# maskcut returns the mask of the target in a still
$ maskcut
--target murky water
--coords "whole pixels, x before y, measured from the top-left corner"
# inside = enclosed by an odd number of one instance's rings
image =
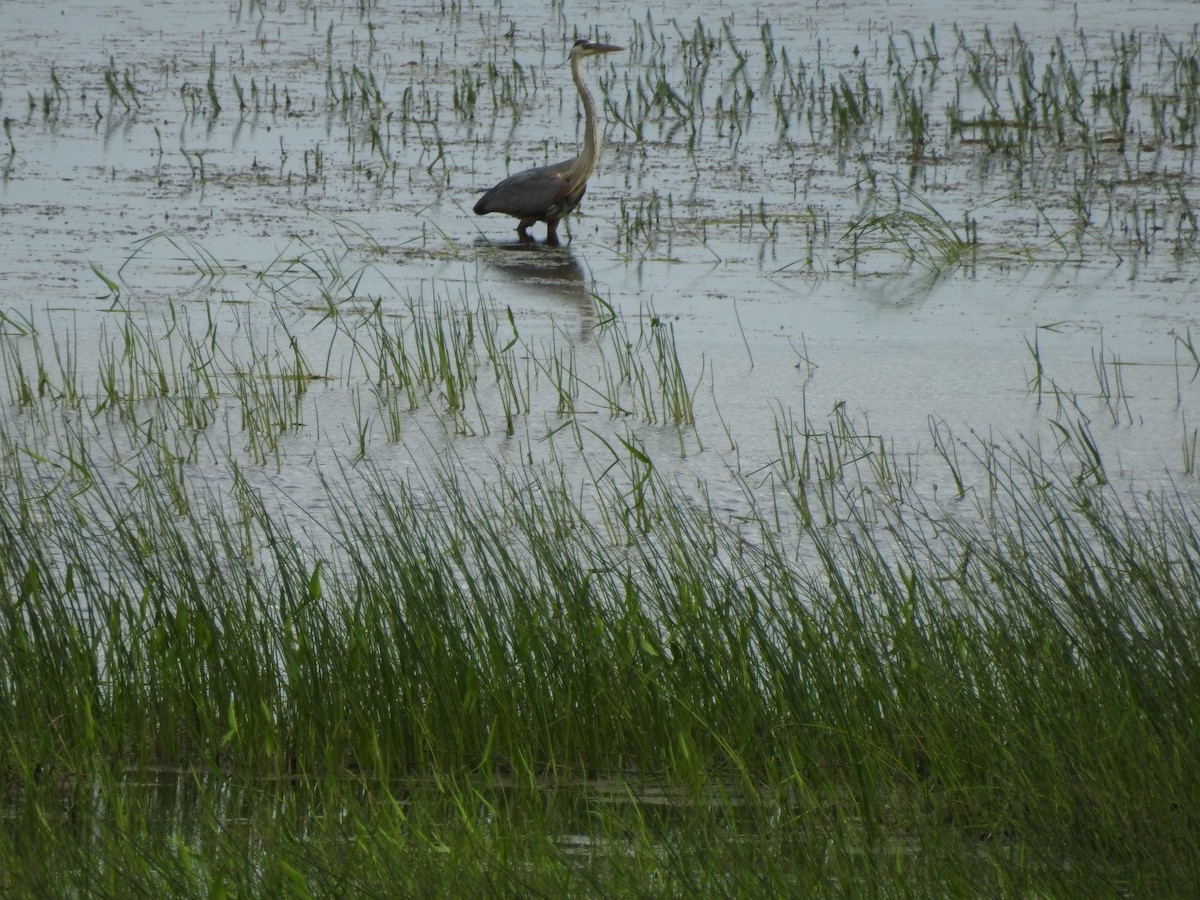
[[[254,462],[260,479],[301,505],[322,497],[319,473],[368,453],[383,466],[413,472],[446,457],[484,479],[497,461],[603,456],[619,435],[687,483],[706,482],[717,508],[737,512],[742,492],[731,477],[755,478],[780,455],[778,421],[791,418],[820,432],[840,418],[912,461],[921,487],[947,486],[930,427],[967,440],[1030,442],[1052,453],[1068,419],[1087,421],[1113,481],[1191,491],[1200,388],[1190,341],[1199,334],[1195,132],[1180,60],[1196,55],[1196,21],[1190,1],[1150,4],[1030,2],[1002,11],[985,4],[895,3],[769,4],[731,14],[715,3],[683,16],[669,3],[635,9],[616,4],[446,3],[431,9],[368,3],[13,3],[0,24],[0,109],[5,121],[0,201],[7,381],[0,419],[17,445],[53,446],[57,429],[34,424],[17,388],[16,361],[70,351],[93,437],[109,428],[99,415],[106,346],[118,356],[131,320],[149,346],[207,345],[221,406],[179,454],[197,483],[224,484],[231,458]],[[511,171],[572,155],[582,128],[564,57],[577,28],[630,48],[587,67],[606,120],[604,155],[562,250],[515,246],[511,219],[470,215],[475,195]],[[511,422],[489,369],[458,410],[443,380],[407,399],[380,387],[378,360],[364,351],[384,328],[409,329],[436,308],[461,325],[466,314],[490,317],[527,385]],[[236,385],[286,377],[292,358],[314,378],[294,394],[295,417],[270,446],[255,446]],[[1020,124],[1020,99],[1043,111],[1068,62],[1079,77],[1079,101],[1063,119],[1080,132],[1066,139]],[[677,358],[696,422],[669,410],[658,364]],[[622,347],[644,360],[649,395],[620,380]],[[107,438],[116,470],[138,452],[136,440]],[[927,133],[903,119],[903,89],[923,112]],[[948,235],[978,241],[952,259],[937,242]],[[876,217],[899,231],[865,227]]]

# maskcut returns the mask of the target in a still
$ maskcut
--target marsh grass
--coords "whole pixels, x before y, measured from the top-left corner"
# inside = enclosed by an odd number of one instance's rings
[[[1042,215],[990,240],[1007,243],[1042,225],[1126,257],[1129,249],[1193,251],[1198,232],[1190,201],[1200,104],[1200,53],[1195,35],[1129,32],[1028,35],[1016,26],[1001,30],[955,27],[951,34],[900,32],[838,52],[827,36],[758,17],[751,23],[730,14],[715,21],[630,20],[630,36],[603,35],[629,45],[628,62],[596,70],[600,102],[627,165],[625,198],[609,205],[620,251],[644,256],[683,245],[717,246],[706,230],[728,227],[729,216],[709,212],[709,202],[728,209],[747,196],[850,192],[873,172],[888,171],[917,190],[934,184],[961,192],[977,170],[987,172],[980,202],[1074,212],[1074,223]],[[418,181],[432,208],[463,190],[456,177],[478,158],[482,122],[520,123],[557,90],[560,110],[566,96],[547,34],[523,36],[511,20],[490,22],[481,40],[479,68],[459,54],[459,41],[435,48],[416,35],[407,41],[404,66],[375,51],[384,10],[363,7],[357,26],[344,33],[313,27],[312,80],[287,73],[272,81],[249,49],[223,57],[209,48],[191,58],[183,80],[158,87],[135,66],[105,54],[89,82],[79,85],[53,65],[30,108],[52,122],[76,94],[108,97],[108,118],[131,125],[154,118],[176,89],[199,148],[228,107],[252,123],[260,114],[307,122],[321,113],[344,126],[338,134],[304,135],[309,147],[289,158],[281,135],[278,182],[326,187],[343,172],[357,190],[367,183],[405,202]],[[889,247],[913,247],[922,259],[940,259],[947,248],[944,229],[913,207],[872,223]],[[202,186],[218,178],[206,153],[180,144],[187,179]],[[843,210],[821,257],[854,262],[841,243],[856,216]],[[687,158],[672,182],[678,209],[663,217],[654,178]],[[456,37],[463,27],[460,7],[450,3],[430,12]],[[176,232],[169,233],[200,272],[212,266]],[[161,138],[156,176],[168,183],[181,175],[163,158]],[[18,119],[3,117],[11,160]],[[513,137],[535,147],[537,134]],[[455,229],[431,222],[444,236]]]
[[[822,422],[778,408],[775,458],[715,498],[662,459],[656,441],[692,446],[704,367],[686,354],[686,322],[606,303],[587,358],[561,329],[533,337],[506,306],[440,279],[407,293],[388,284],[380,242],[355,224],[329,219],[346,252],[328,252],[297,237],[253,275],[248,299],[272,310],[258,319],[220,302],[144,304],[122,279],[158,253],[214,290],[233,271],[183,229],[142,239],[114,278],[93,266],[109,307],[91,367],[81,366],[75,330],[0,313],[6,393],[0,427],[0,891],[31,895],[659,894],[668,896],[897,894],[1104,896],[1196,893],[1200,784],[1193,761],[1200,688],[1200,559],[1193,498],[1183,492],[1130,495],[1113,483],[1086,405],[1046,373],[1035,333],[1030,391],[1048,408],[1050,442],[964,439],[931,417],[932,475],[838,402]],[[625,202],[611,232],[627,255],[670,249],[675,228],[721,262],[716,236],[774,245],[790,224],[806,229],[805,272],[884,251],[935,274],[977,259],[973,222],[947,218],[919,188],[922,167],[952,156],[1004,162],[1016,206],[1072,167],[1074,226],[1038,213],[1055,236],[1151,248],[1169,226],[1185,251],[1197,234],[1183,183],[1162,191],[1167,164],[1186,169],[1196,144],[1196,43],[1117,36],[1106,51],[1060,41],[1042,75],[1021,33],[966,35],[887,42],[887,68],[789,52],[766,21],[635,25],[638,64],[598,75],[605,110],[637,141],[688,154],[697,180],[715,157],[742,198],[720,217],[655,189]],[[209,51],[205,83],[179,86],[185,117],[212,127],[226,104],[289,116],[340,115],[353,172],[399,173],[443,189],[456,169],[454,127],[497,113],[518,122],[538,95],[543,73],[516,61],[467,70],[422,42],[403,76],[370,60],[335,67],[331,23],[321,92],[256,79]],[[811,146],[832,146],[827,163],[874,204],[843,232],[828,212],[774,217],[746,186],[758,121],[774,116],[767,158],[804,158]],[[295,497],[280,489],[290,439],[318,429],[319,385],[335,388],[353,459],[311,455],[320,483]],[[1115,425],[1132,420],[1121,359],[1100,353],[1094,394]],[[456,440],[497,430],[515,449],[481,472],[455,459]],[[104,78],[112,119],[153,98],[110,56]],[[895,139],[908,176],[882,206],[874,180]],[[336,168],[321,142],[301,155],[303,184],[322,185]],[[1177,392],[1197,356],[1190,333],[1175,337]],[[1141,144],[1182,154],[1153,157],[1151,174],[1124,178]],[[436,448],[412,466],[395,450],[416,434]],[[180,149],[193,180],[211,179],[204,151]],[[1183,473],[1194,475],[1197,434],[1183,423]],[[917,480],[930,477],[952,488],[930,499]],[[509,60],[512,30],[492,50]]]
[[[834,59],[818,41],[802,50],[782,44],[769,21],[756,21],[752,32],[730,16],[717,23],[667,24],[676,33],[668,44],[653,21],[633,23],[632,65],[600,80],[609,118],[634,146],[629,165],[636,184],[687,154],[695,188],[670,216],[659,216],[655,190],[620,199],[618,233],[622,251],[643,256],[679,246],[730,224],[728,216],[712,213],[763,187],[744,174],[771,159],[792,158],[792,166],[776,170],[770,196],[819,188],[827,195],[851,193],[883,171],[903,180],[913,200],[932,185],[956,191],[975,177],[967,170],[987,171],[984,204],[1013,204],[1017,219],[1032,205],[1038,218],[1006,235],[988,235],[997,251],[979,258],[1006,263],[1015,251],[1042,257],[1056,249],[1072,257],[1096,246],[1123,261],[1130,251],[1148,253],[1167,234],[1181,246],[1195,245],[1191,176],[1178,177],[1176,167],[1188,168],[1195,147],[1197,50],[1194,37],[1177,40],[1131,32],[1091,39],[1085,34],[1032,39],[1015,26],[1002,32],[955,30],[949,42],[932,28],[926,36],[904,32]],[[863,251],[884,249],[938,272],[969,255],[961,247],[980,243],[971,220],[955,226],[930,206],[910,202],[853,217],[820,251],[835,266],[857,263]],[[740,189],[723,198],[714,196],[710,175],[717,170]],[[1053,240],[1044,246],[1026,236],[1047,227]],[[1149,204],[1137,195],[1142,188],[1155,195]],[[661,158],[655,151],[664,144],[675,152]],[[1059,209],[1073,210],[1074,222],[1061,218]]]
[[[697,245],[720,258],[719,241],[747,196],[849,195],[880,171],[904,180],[915,197],[934,186],[954,192],[959,206],[975,172],[987,173],[970,205],[1005,204],[1019,220],[1007,234],[985,236],[1003,251],[981,257],[1007,264],[1014,241],[1038,257],[1056,249],[1076,256],[1096,245],[1124,260],[1131,250],[1149,255],[1156,246],[1192,253],[1199,232],[1191,206],[1200,88],[1196,35],[1176,37],[1132,31],[1094,37],[1088,30],[1042,38],[1011,29],[892,34],[839,55],[820,36],[808,42],[768,19],[744,22],[731,15],[716,21],[630,21],[629,50],[628,63],[596,70],[597,86],[615,152],[623,153],[626,183],[620,199],[607,204],[619,251],[640,258]],[[202,53],[178,88],[187,119],[211,130],[226,106],[250,121],[261,114],[307,121],[319,111],[344,125],[339,136],[321,135],[291,162],[281,136],[278,182],[325,188],[343,172],[357,190],[368,183],[405,203],[417,182],[434,209],[463,190],[455,178],[479,158],[483,122],[522,122],[557,89],[560,109],[566,96],[546,38],[520,38],[509,21],[495,23],[481,50],[486,66],[470,66],[449,47],[435,49],[414,37],[404,68],[376,53],[377,9],[366,9],[343,57],[330,30],[311,58],[325,60],[312,84],[274,84],[243,54]],[[979,244],[970,222],[948,225],[919,204],[855,214],[833,204],[837,225],[809,255],[808,270],[855,263],[866,249],[887,249],[925,266],[939,266],[955,245],[950,231],[972,246]],[[158,89],[138,77],[138,69],[107,56],[93,88],[109,97],[110,114],[132,119],[158,102]],[[73,88],[53,66],[42,94],[43,118],[53,118]],[[201,187],[217,178],[204,152],[180,144],[187,177]],[[149,238],[174,240],[197,271],[215,274],[211,264],[176,231]],[[687,158],[672,182],[675,209],[663,209],[655,177]],[[793,240],[786,215],[764,223],[772,243]],[[452,4],[433,12],[457,35],[462,13]],[[1029,244],[1027,235],[1045,227],[1055,236],[1050,245]],[[443,237],[455,231],[430,215],[430,226]],[[158,178],[176,178],[163,164],[160,139]],[[536,147],[537,134],[509,138]],[[546,154],[559,149],[543,138]],[[505,147],[505,166],[516,161]]]
[[[717,891],[867,890],[872,885],[1100,893],[1169,890],[1200,881],[1192,842],[1200,784],[1187,759],[1200,691],[1200,548],[1187,502],[1167,495],[1129,505],[1100,480],[1075,476],[1093,462],[1079,438],[1046,459],[1027,446],[955,443],[939,424],[933,431],[960,481],[958,505],[926,507],[898,488],[905,475],[884,444],[835,410],[827,426],[793,425],[778,479],[801,527],[797,541],[773,525],[774,509],[728,524],[705,497],[665,479],[643,447],[617,443],[587,503],[556,466],[500,467],[486,484],[469,483],[451,457],[437,470],[403,480],[367,461],[324,483],[325,539],[314,546],[304,517],[275,506],[235,468],[228,494],[198,485],[171,461],[148,462],[131,486],[91,473],[44,490],[35,467],[10,467],[0,513],[0,558],[5,822],[0,843],[7,886],[71,893],[121,881],[153,890],[331,893],[407,885],[445,895],[467,889]]]
[[[839,265],[849,262],[856,268],[865,257],[877,252],[900,254],[907,263],[916,265],[932,276],[938,276],[950,268],[974,260],[977,242],[969,213],[964,216],[964,224],[961,230],[953,224],[923,196],[896,181],[896,196],[892,207],[882,212],[873,211],[853,222],[846,234],[851,246],[835,261]]]
[[[1128,502],[1095,473],[1101,459],[1077,404],[1048,381],[1062,439],[1052,451],[959,440],[939,421],[929,427],[959,498],[941,506],[920,501],[905,461],[839,404],[822,424],[779,413],[771,492],[744,483],[747,513],[732,521],[697,487],[677,484],[632,432],[616,440],[565,425],[557,432],[588,462],[589,492],[555,463],[503,464],[479,482],[452,456],[403,478],[365,456],[326,477],[313,515],[264,490],[232,459],[227,486],[208,484],[164,439],[188,383],[236,406],[276,408],[233,388],[243,382],[294,400],[311,367],[283,333],[267,345],[244,338],[249,365],[221,370],[219,326],[163,318],[170,341],[146,340],[152,320],[127,314],[117,356],[123,385],[96,418],[130,428],[137,467],[110,465],[91,427],[75,431],[51,458],[6,414],[5,490],[0,506],[1,648],[5,888],[55,894],[107,890],[327,894],[399,889],[449,896],[467,890],[671,893],[920,890],[1077,893],[1148,892],[1198,883],[1192,843],[1198,782],[1187,761],[1199,685],[1200,550],[1188,501],[1168,495]],[[483,370],[502,373],[506,354],[529,351],[516,327],[477,309]],[[53,390],[9,409],[70,420],[89,408],[90,381],[74,374],[78,403]],[[644,341],[646,372],[677,357],[653,317],[640,316],[646,335],[607,323],[617,346]],[[429,336],[464,326],[414,306]],[[530,396],[516,379],[511,414],[519,422]],[[551,347],[539,365],[573,367],[569,356]]]

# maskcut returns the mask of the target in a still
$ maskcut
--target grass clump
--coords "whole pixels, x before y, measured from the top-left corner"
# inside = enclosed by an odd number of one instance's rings
[[[1075,478],[1029,452],[982,448],[974,509],[962,501],[950,512],[903,503],[838,502],[839,519],[799,516],[804,483],[789,480],[802,527],[798,543],[762,523],[735,528],[659,476],[645,455],[609,472],[591,514],[558,469],[527,467],[473,487],[449,461],[435,478],[400,480],[380,470],[326,481],[324,501],[333,512],[319,543],[239,474],[228,497],[193,487],[183,511],[150,480],[128,492],[97,478],[48,492],[27,481],[0,501],[2,784],[6,813],[0,844],[6,889],[54,894],[98,891],[118,880],[146,891],[330,894],[352,891],[729,893],[900,890],[1144,894],[1200,883],[1194,849],[1200,784],[1189,763],[1200,694],[1200,549],[1187,503],[1171,496],[1128,507],[1106,485]],[[624,540],[596,521],[637,523]]]

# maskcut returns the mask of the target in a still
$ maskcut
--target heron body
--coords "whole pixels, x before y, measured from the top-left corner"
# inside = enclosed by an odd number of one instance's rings
[[[533,240],[527,229],[540,220],[547,225],[546,244],[558,244],[557,228],[559,221],[576,208],[586,192],[586,182],[594,170],[600,154],[601,137],[592,97],[583,80],[580,65],[585,57],[624,49],[614,45],[577,40],[570,53],[571,72],[584,110],[585,126],[583,146],[576,157],[562,162],[521,171],[505,179],[484,193],[473,208],[476,215],[483,215],[494,212],[510,215],[518,219],[517,233],[523,241]]]

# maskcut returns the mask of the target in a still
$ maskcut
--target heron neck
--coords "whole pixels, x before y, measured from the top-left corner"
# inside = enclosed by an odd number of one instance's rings
[[[593,99],[583,79],[580,66],[581,57],[574,57],[571,61],[572,75],[584,109],[585,123],[584,137],[582,149],[570,169],[569,176],[573,188],[582,185],[595,169],[600,153],[601,141],[599,124],[596,117]]]

